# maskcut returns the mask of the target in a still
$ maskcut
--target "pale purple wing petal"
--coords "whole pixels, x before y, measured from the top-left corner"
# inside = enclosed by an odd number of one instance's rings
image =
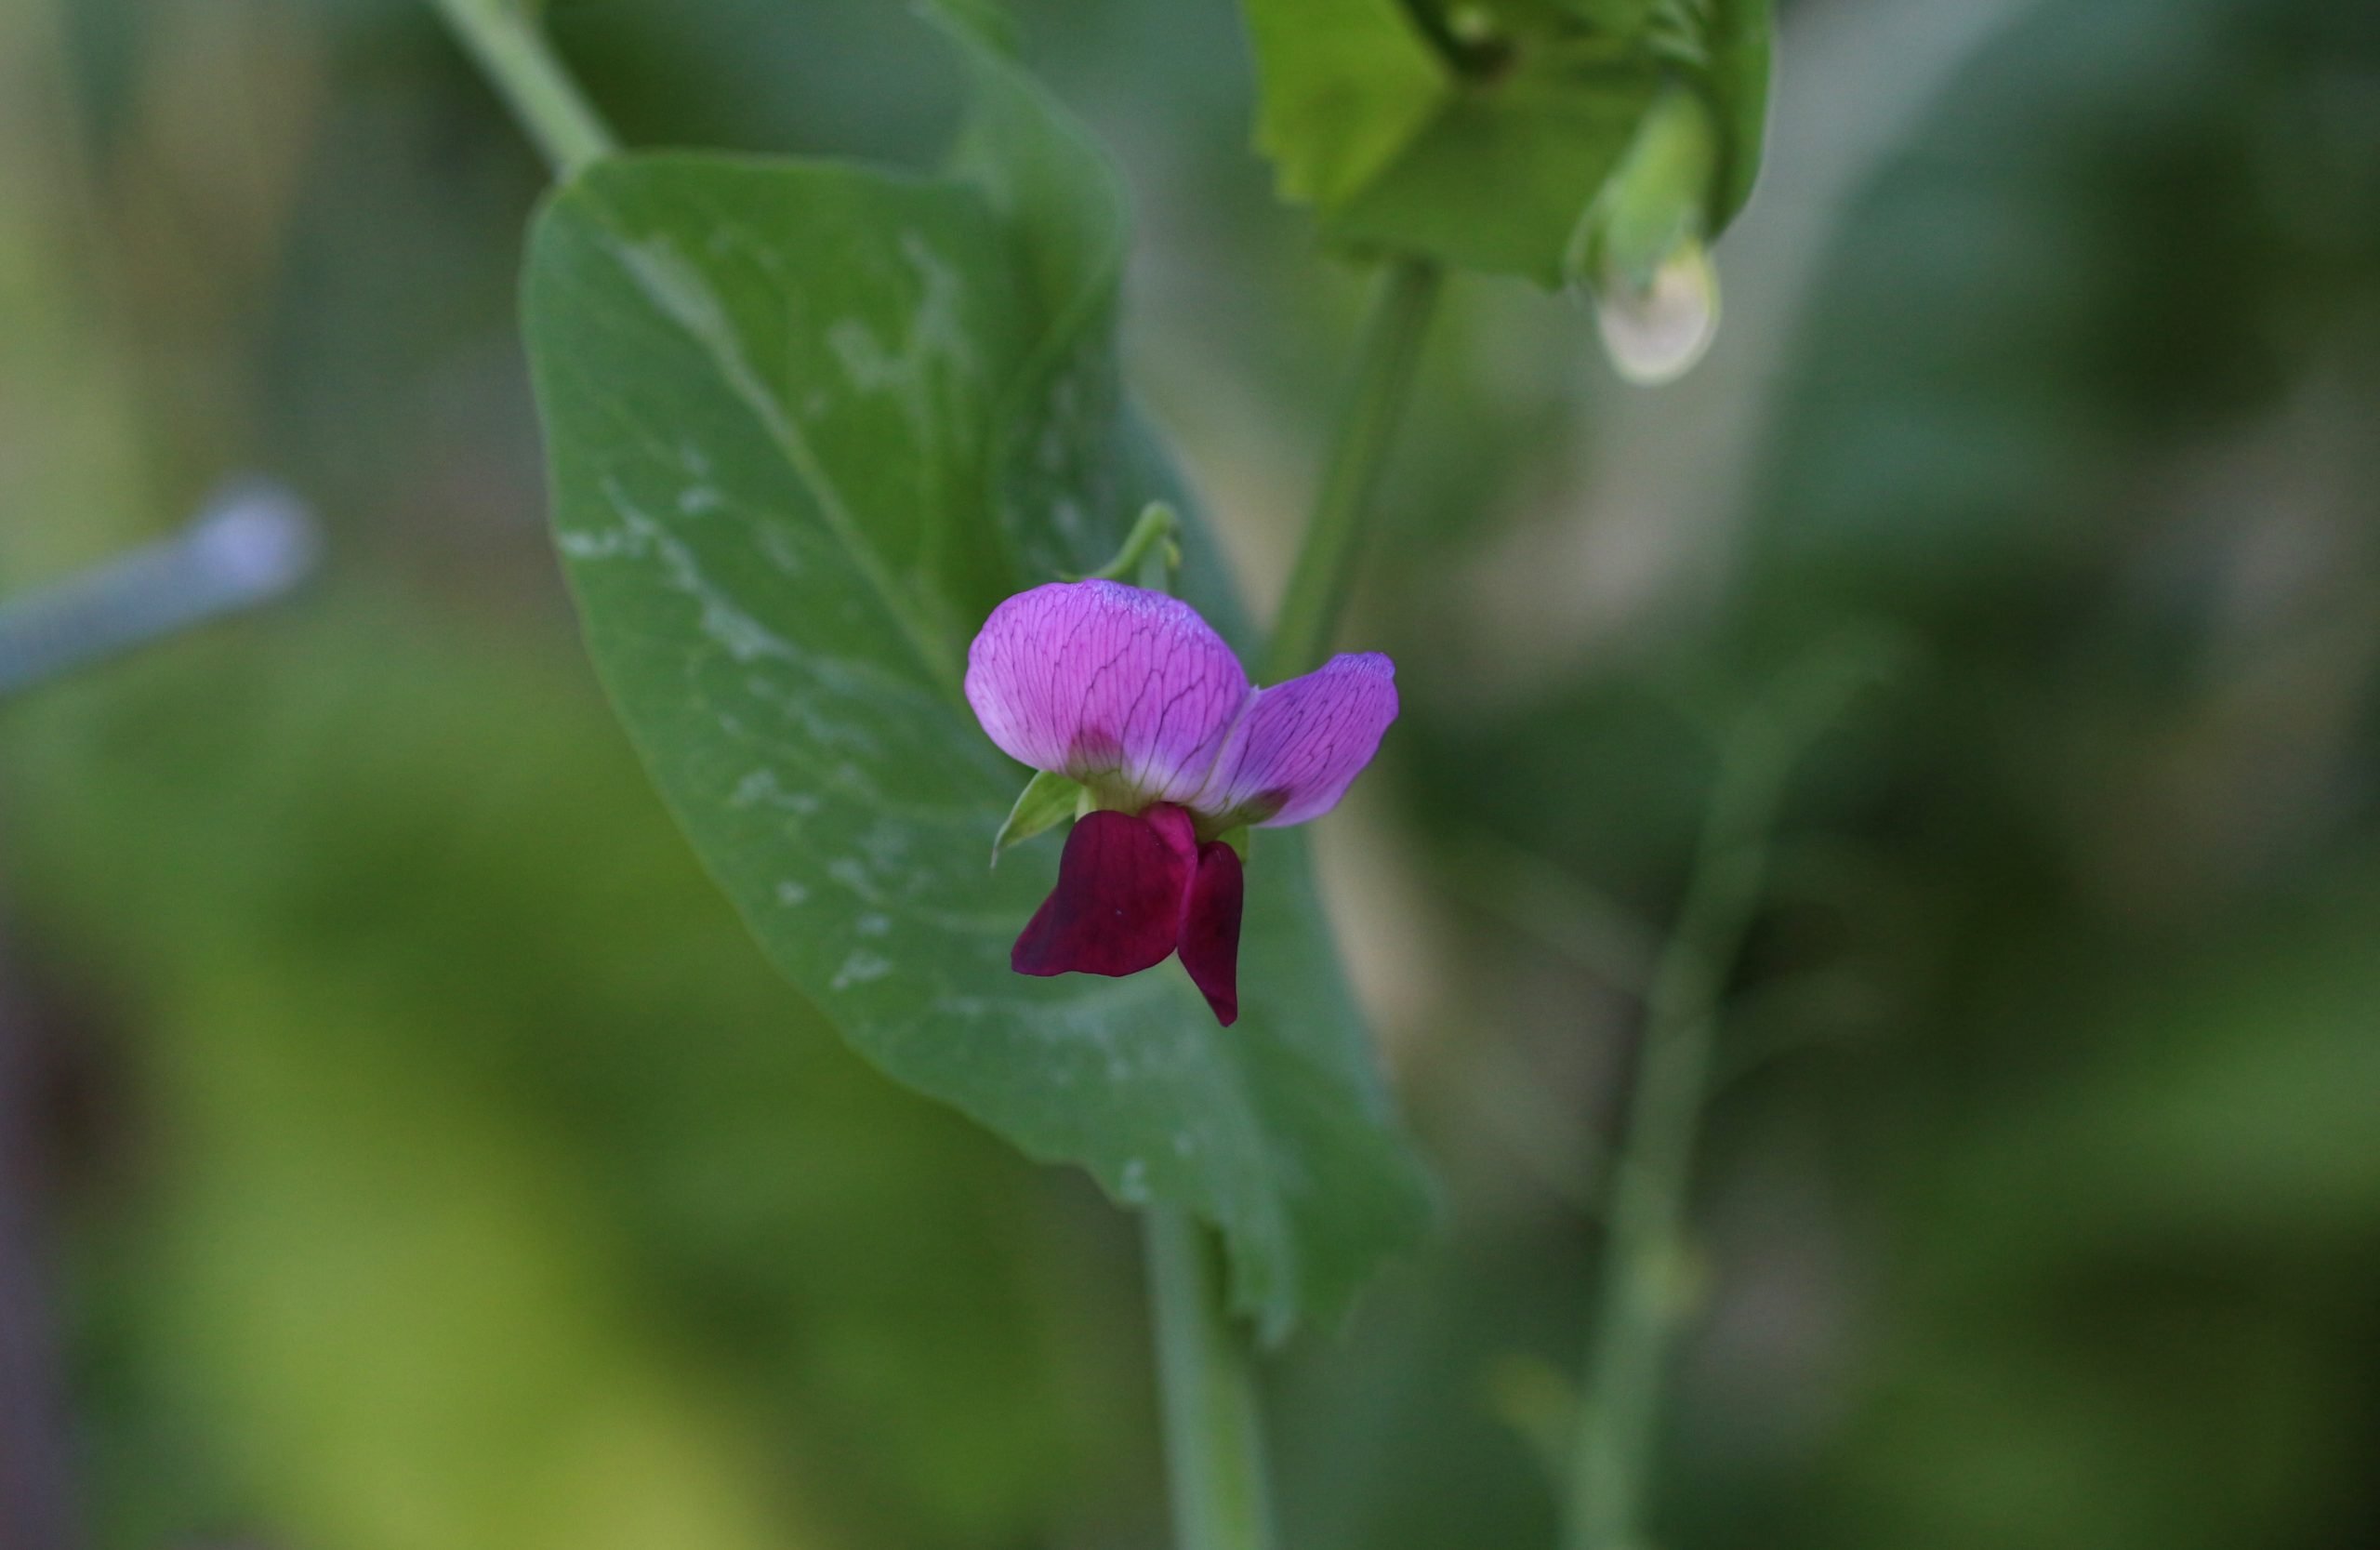
[[[1272,828],[1300,823],[1328,812],[1373,757],[1382,736],[1399,710],[1392,661],[1380,654],[1340,655],[1313,673],[1259,691],[1225,743],[1207,788],[1194,802],[1201,813],[1243,815],[1250,821]]]
[[[996,608],[970,648],[964,692],[987,735],[1005,751],[1028,765],[1081,779],[1111,778],[1153,801],[1179,801],[1199,788],[1250,690],[1245,672],[1229,647],[1189,605],[1163,594],[1104,580],[1043,585],[1008,599]]]

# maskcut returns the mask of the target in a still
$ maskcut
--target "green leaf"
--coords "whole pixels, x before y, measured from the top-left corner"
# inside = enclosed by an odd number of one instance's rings
[[[1565,248],[1665,85],[1687,86],[1712,104],[1726,143],[1707,195],[1705,234],[1714,238],[1748,198],[1759,164],[1769,64],[1769,0],[1245,0],[1262,78],[1258,144],[1276,162],[1280,193],[1316,207],[1327,238],[1340,247],[1425,254],[1459,267],[1529,276],[1550,286],[1562,283]]]
[[[1018,797],[993,842],[994,865],[1007,849],[1032,839],[1076,816],[1085,798],[1085,788],[1080,783],[1054,771],[1037,772]]]
[[[1302,1314],[1335,1313],[1382,1258],[1415,1239],[1429,1216],[1427,1183],[1399,1131],[1320,919],[1303,844],[1285,835],[1250,873],[1239,1025],[1221,1030],[1177,965],[1122,980],[1014,975],[1008,948],[1053,881],[1058,847],[1033,847],[994,872],[984,862],[1022,773],[985,739],[957,692],[964,645],[996,601],[1027,584],[1097,568],[1152,499],[1187,508],[1120,391],[1112,331],[1126,227],[1114,174],[1081,132],[997,54],[966,39],[975,107],[948,175],[923,178],[827,163],[656,154],[598,164],[558,192],[536,223],[524,288],[528,339],[549,446],[559,541],[600,671],[665,799],[774,961],[814,999],[853,1044],[899,1081],[960,1107],[1036,1158],[1082,1163],[1120,1200],[1174,1202],[1219,1225],[1233,1254],[1235,1302],[1277,1338]],[[1200,528],[1191,524],[1182,591],[1231,637],[1239,616]]]
[[[1721,107],[1726,152],[1717,181],[1710,235],[1715,237],[1747,204],[1756,180],[1764,150],[1772,66],[1770,0],[1713,0],[1707,35],[1708,77],[1712,94]]]
[[[1263,68],[1265,90],[1260,105],[1258,145],[1277,166],[1279,190],[1285,197],[1332,208],[1369,185],[1426,126],[1452,89],[1440,60],[1402,6],[1368,0],[1311,0],[1303,6],[1250,4],[1248,20]]]

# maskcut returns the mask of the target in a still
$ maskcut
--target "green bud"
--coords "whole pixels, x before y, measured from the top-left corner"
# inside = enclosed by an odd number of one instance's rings
[[[1631,381],[1650,384],[1673,380],[1699,361],[1715,335],[1720,311],[1717,280],[1705,248],[1710,198],[1721,152],[1718,128],[1705,99],[1690,86],[1667,86],[1647,109],[1629,147],[1574,231],[1564,263],[1569,283],[1593,297],[1603,339],[1617,370]]]

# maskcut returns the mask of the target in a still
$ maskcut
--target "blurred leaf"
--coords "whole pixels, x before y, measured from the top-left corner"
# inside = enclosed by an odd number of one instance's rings
[[[284,962],[269,989],[231,970],[196,986],[166,1043],[185,1170],[170,1191],[164,1329],[192,1380],[207,1394],[210,1438],[268,1522],[297,1543],[374,1550],[631,1550],[658,1543],[712,1550],[821,1543],[788,1501],[787,1481],[737,1447],[735,1416],[669,1366],[669,1346],[648,1337],[609,1279],[585,1192],[516,1119],[409,1047],[414,1008],[327,976],[307,985]]]
[[[1685,84],[1711,104],[1721,125],[1722,154],[1707,197],[1703,234],[1714,238],[1747,199],[1759,164],[1769,65],[1768,0],[1679,0],[1593,5],[1527,0],[1448,5],[1427,0],[1247,0],[1263,83],[1258,143],[1276,161],[1281,194],[1316,206],[1329,238],[1341,246],[1424,253],[1456,265],[1560,283],[1566,248],[1665,84]]]
[[[2380,1053],[2372,1032],[2380,999],[2380,876],[2368,857],[2269,919],[2184,951],[2095,952],[2016,987],[2016,1000],[2074,1057],[2060,1081],[2003,1094],[1965,1119],[1933,1125],[1918,1168],[1904,1154],[1890,1265],[1895,1320],[1872,1351],[1864,1393],[1837,1464],[1845,1520],[1819,1526],[1812,1543],[1973,1546],[2015,1543],[2212,1550],[2249,1543],[2326,1544],[2349,1542],[2370,1473],[2342,1448],[2369,1403],[2356,1367],[2368,1345],[2372,1225],[2380,1214],[2380,1133],[2373,1123]]]
[[[1352,197],[1381,175],[1415,137],[1425,131],[1448,90],[1447,69],[1405,7],[1371,0],[1316,0],[1300,7],[1259,3],[1249,6],[1250,30],[1263,64],[1265,89],[1260,111],[1258,146],[1276,163],[1279,190],[1283,196],[1331,208]]]
[[[1301,1313],[1337,1310],[1382,1256],[1413,1240],[1427,1213],[1421,1171],[1400,1138],[1320,922],[1299,843],[1268,844],[1250,893],[1243,1021],[1226,1034],[1172,968],[1122,981],[1020,978],[1008,968],[1008,946],[1050,884],[1054,848],[987,874],[983,857],[1019,784],[956,694],[963,643],[998,598],[1035,580],[1096,567],[1148,499],[1177,497],[1119,397],[1110,334],[1124,226],[1112,174],[1080,133],[1000,59],[972,47],[978,102],[952,176],[923,179],[826,164],[653,155],[597,166],[561,192],[539,221],[528,269],[526,323],[551,454],[557,528],[599,667],[667,799],[769,953],[888,1074],[972,1114],[1037,1158],[1080,1161],[1123,1201],[1173,1200],[1218,1224],[1233,1247],[1236,1302],[1278,1337]],[[1229,629],[1234,611],[1209,558],[1184,591]]]
[[[102,1544],[155,1545],[200,1522],[318,1525],[321,1550],[377,1550],[396,1517],[456,1524],[453,1544],[530,1543],[529,1525],[571,1517],[574,1485],[509,1465],[593,1446],[576,1422],[516,1431],[515,1412],[571,1404],[573,1363],[640,1393],[626,1404],[666,1436],[640,1501],[799,1505],[853,1543],[1001,1544],[1039,1532],[1085,1470],[1138,1437],[1069,1436],[1071,1401],[1115,1407],[1104,1376],[1082,1395],[1051,1366],[1058,1344],[1128,1384],[1138,1326],[1130,1300],[1078,1291],[1048,1307],[1042,1280],[1105,1282],[1109,1246],[1039,1233],[1031,1174],[981,1131],[879,1079],[765,966],[655,804],[571,642],[343,591],[312,617],[232,629],[24,709],[3,762],[16,818],[8,855],[55,962],[88,958],[113,1004],[139,1003],[138,1107],[160,1135],[133,1201],[104,1198],[103,1252],[79,1253],[78,1291],[121,1303],[77,1348],[123,1345],[122,1373],[85,1384]],[[405,1319],[392,1321],[377,1289],[290,1318],[259,1288],[318,1287],[403,1240]],[[698,1550],[739,1544],[724,1522],[667,1542]],[[377,1482],[429,1474],[400,1514]],[[493,1231],[506,1247],[476,1261],[462,1251]],[[456,1439],[483,1468],[448,1467]]]

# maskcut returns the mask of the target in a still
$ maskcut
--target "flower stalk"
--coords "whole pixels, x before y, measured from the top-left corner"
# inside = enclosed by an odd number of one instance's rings
[[[1175,1208],[1153,1204],[1144,1214],[1146,1257],[1160,1386],[1176,1550],[1271,1550],[1275,1543],[1258,1390],[1248,1334],[1227,1311],[1218,1249],[1202,1225]],[[1276,682],[1307,672],[1326,657],[1348,593],[1374,489],[1412,388],[1418,359],[1441,285],[1441,271],[1429,260],[1406,258],[1391,264],[1366,326],[1355,371],[1355,386],[1263,660],[1263,678]]]
[[[1263,664],[1264,679],[1276,682],[1306,671],[1324,659],[1347,599],[1374,490],[1410,393],[1421,346],[1441,288],[1442,273],[1435,262],[1407,257],[1389,263],[1360,342],[1355,386]]]
[[[1145,1212],[1146,1256],[1161,1393],[1176,1550],[1271,1550],[1275,1543],[1257,1382],[1247,1332],[1227,1311],[1218,1249],[1202,1225],[1175,1208],[1154,1204]],[[1306,672],[1324,660],[1347,598],[1373,491],[1410,392],[1421,345],[1440,290],[1441,272],[1431,261],[1410,258],[1392,263],[1366,326],[1357,363],[1355,386],[1263,660],[1263,678],[1276,682]]]
[[[1236,1326],[1224,1301],[1221,1256],[1210,1232],[1191,1215],[1174,1207],[1153,1203],[1144,1212],[1146,1263],[1163,1417],[1166,1459],[1176,1550],[1270,1550],[1274,1543],[1257,1386],[1243,1331]]]
[[[496,87],[558,177],[565,178],[617,149],[612,133],[551,47],[528,0],[430,0],[491,83]]]

